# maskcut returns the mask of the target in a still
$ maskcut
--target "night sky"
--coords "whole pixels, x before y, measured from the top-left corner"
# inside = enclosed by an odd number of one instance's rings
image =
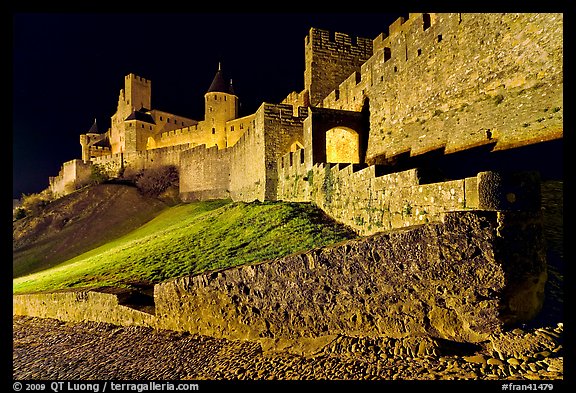
[[[173,13],[152,14],[148,13],[14,13],[13,21],[13,198],[48,188],[48,177],[57,175],[63,162],[81,157],[80,134],[87,132],[96,118],[100,132],[105,132],[116,109],[119,90],[124,87],[124,76],[132,72],[152,81],[152,108],[201,120],[204,112],[204,97],[220,62],[225,76],[233,79],[235,91],[240,101],[240,115],[252,114],[262,102],[278,103],[292,91],[302,91],[304,82],[304,39],[311,26],[371,38],[388,31],[388,26],[402,14],[360,13],[305,14],[301,13]]]

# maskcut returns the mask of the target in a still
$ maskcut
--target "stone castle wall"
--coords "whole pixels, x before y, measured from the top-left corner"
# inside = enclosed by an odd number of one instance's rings
[[[151,314],[126,306],[122,300],[131,294],[119,288],[104,288],[95,290],[83,290],[60,292],[19,295],[13,295],[13,307],[14,315],[25,315],[35,317],[60,319],[66,321],[95,321],[127,326],[147,326],[151,327],[155,325],[155,316]]]
[[[192,146],[203,144],[206,139],[205,131],[204,133],[198,124],[186,127],[168,131],[162,133],[160,137],[154,138],[153,142],[149,141],[147,145],[147,149],[153,149],[185,144],[189,144]]]
[[[269,200],[277,200],[277,195],[278,181],[277,162],[279,158],[291,150],[298,143],[303,146],[303,123],[308,113],[308,109],[304,107],[297,107],[297,113],[294,113],[292,105],[280,104],[278,105],[266,105],[264,108],[264,126],[266,130],[264,156],[266,183],[265,197]]]
[[[76,159],[69,161],[64,163],[57,177],[50,177],[49,182],[49,188],[55,196],[68,194],[76,189],[76,187],[89,179],[92,172],[90,163],[86,164],[81,160]]]
[[[180,191],[180,198],[185,202],[201,200],[216,199],[226,199],[230,198],[229,191],[230,180],[228,175],[230,171],[230,154],[225,150],[219,150],[217,146],[213,146],[209,148],[203,145],[184,151],[180,155],[179,169],[180,175],[180,179],[179,183]]]
[[[445,212],[474,209],[537,211],[540,207],[539,175],[533,173],[523,173],[504,175],[492,172],[479,172],[478,176],[442,182],[426,183],[420,178],[418,169],[386,174],[381,173],[384,167],[349,164],[316,164],[310,167],[305,160],[305,148],[281,157],[278,163],[278,200],[297,202],[311,201],[334,219],[351,227],[359,234],[368,235],[381,231],[439,221]]]
[[[545,259],[541,252],[541,223],[537,214],[471,211],[446,213],[440,222],[388,232],[311,250],[258,264],[248,265],[171,280],[155,286],[153,315],[127,307],[128,302],[123,294],[97,294],[86,292],[14,295],[13,314],[57,318],[65,320],[89,320],[126,325],[142,325],[232,339],[265,340],[270,348],[284,340],[328,340],[339,334],[361,337],[400,337],[425,335],[463,342],[481,342],[510,324],[530,320],[541,308],[546,272]]]
[[[370,106],[370,135],[367,157],[368,163],[376,163],[385,158],[409,151],[414,155],[445,146],[447,152],[460,150],[497,140],[497,150],[563,137],[563,14],[539,13],[503,14],[498,13],[466,14],[412,14],[406,22],[401,18],[389,27],[389,36],[381,35],[373,41],[374,52],[357,73],[352,74],[324,99],[322,105],[327,108],[360,111],[367,98]]]
[[[235,129],[241,125],[243,133],[232,147],[225,149],[210,148],[207,152],[205,146],[200,146],[182,153],[180,163],[181,172],[180,191],[184,200],[209,199],[219,197],[230,198],[235,201],[275,200],[277,191],[277,173],[276,162],[281,155],[290,150],[290,146],[297,142],[302,143],[302,124],[307,112],[306,108],[300,108],[298,116],[294,116],[292,106],[285,104],[276,105],[264,103],[253,116],[234,123]],[[209,191],[212,187],[214,192]]]
[[[236,144],[227,150],[230,160],[229,184],[230,196],[234,201],[249,201],[258,200],[263,201],[265,197],[266,177],[264,162],[265,153],[264,130],[264,124],[265,120],[263,107],[267,104],[263,104],[256,113],[253,120],[253,126],[244,133],[239,139]]]
[[[122,166],[122,160],[125,170],[132,170],[136,171],[144,169],[156,168],[169,165],[180,167],[180,154],[192,147],[189,143],[161,148],[128,153],[119,153],[107,156],[97,157],[92,159],[92,164],[100,166],[110,177],[116,177],[120,173]]]

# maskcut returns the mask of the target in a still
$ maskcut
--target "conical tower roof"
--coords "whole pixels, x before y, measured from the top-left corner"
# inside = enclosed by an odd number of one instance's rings
[[[88,131],[87,133],[98,133],[97,121],[95,117],[93,125],[91,127]]]
[[[221,67],[219,62],[218,70],[207,92],[207,93],[214,92],[219,92],[231,94],[234,94],[231,84],[230,85],[226,83]]]

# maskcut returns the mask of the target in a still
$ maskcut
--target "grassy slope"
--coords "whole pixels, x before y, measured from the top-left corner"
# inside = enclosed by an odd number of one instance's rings
[[[22,276],[47,269],[115,239],[132,231],[149,221],[168,205],[156,199],[142,196],[135,187],[115,184],[102,184],[80,190],[56,200],[46,207],[41,215],[27,217],[13,223],[13,277]]]
[[[139,229],[50,269],[13,280],[13,292],[18,293],[79,287],[111,285],[128,287],[133,281],[157,282],[175,277],[252,262],[265,260],[322,245],[333,243],[356,236],[350,230],[327,219],[322,212],[308,204],[300,204],[269,202],[261,203],[230,203],[226,201],[213,201],[180,205],[166,210]]]

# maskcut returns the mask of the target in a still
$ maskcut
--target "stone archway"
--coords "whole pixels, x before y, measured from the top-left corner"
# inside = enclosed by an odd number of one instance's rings
[[[303,149],[304,147],[302,143],[298,141],[293,142],[290,147],[290,152],[295,152],[300,149]]]
[[[351,163],[355,164],[360,163],[360,138],[359,133],[352,129],[347,127],[334,127],[326,132],[326,163]]]
[[[304,124],[304,144],[307,148],[308,162],[312,165],[318,163],[345,163],[361,164],[365,163],[365,157],[368,144],[369,116],[369,111],[364,109],[360,112],[311,107],[309,111],[309,115]],[[369,108],[366,99],[365,108]]]

